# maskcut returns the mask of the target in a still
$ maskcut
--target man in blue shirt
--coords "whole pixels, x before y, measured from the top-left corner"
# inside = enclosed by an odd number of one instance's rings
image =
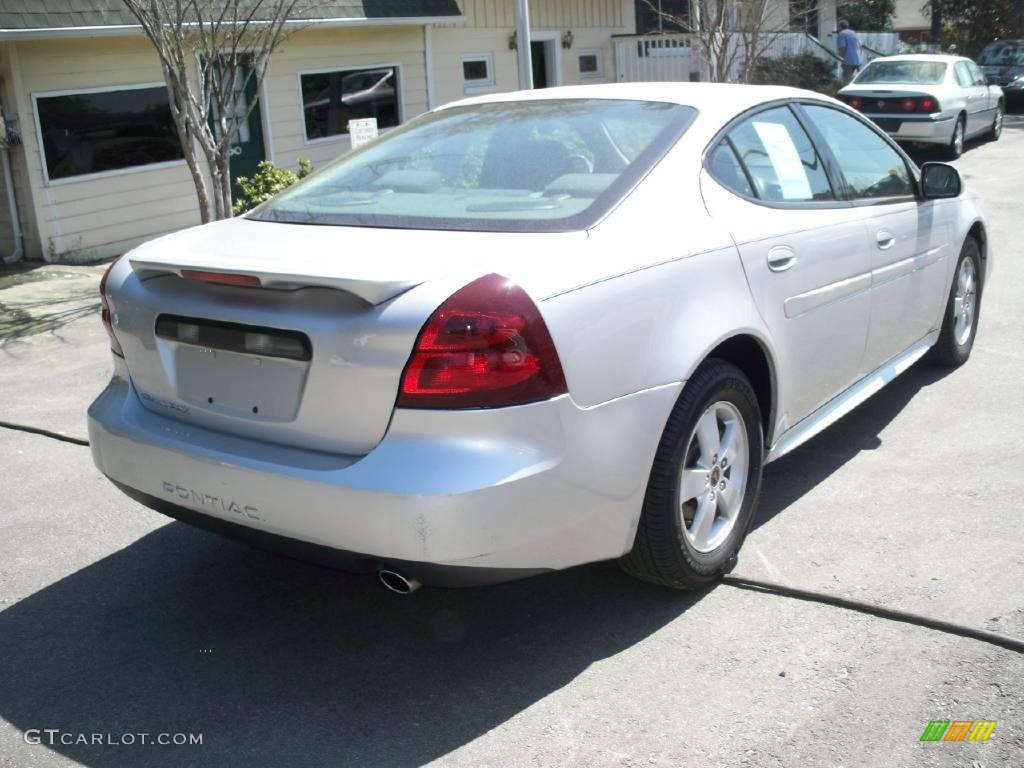
[[[838,52],[842,60],[843,79],[847,82],[857,73],[861,64],[861,45],[855,32],[851,29],[848,21],[843,19],[838,22],[839,31],[837,41]]]

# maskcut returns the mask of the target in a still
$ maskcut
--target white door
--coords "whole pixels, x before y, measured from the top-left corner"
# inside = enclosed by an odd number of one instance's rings
[[[778,359],[780,429],[789,428],[852,384],[857,378],[868,330],[870,297],[869,257],[859,212],[837,198],[819,155],[789,107],[776,107],[759,113],[737,124],[710,154],[708,170],[713,179],[701,180],[708,212],[726,226],[735,239],[756,304],[771,333]]]
[[[946,222],[935,202],[917,199],[911,171],[904,158],[886,137],[865,122],[835,108],[806,104],[801,108],[835,159],[847,192],[863,225],[870,258],[871,282],[871,306],[870,329],[861,370],[862,375],[873,371],[923,338],[937,323],[945,296],[946,261],[950,256]]]

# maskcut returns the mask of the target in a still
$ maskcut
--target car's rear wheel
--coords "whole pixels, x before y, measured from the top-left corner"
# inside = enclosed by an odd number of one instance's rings
[[[965,120],[962,115],[958,117],[949,145],[947,146],[946,153],[949,159],[956,159],[963,155],[965,135]]]
[[[980,312],[980,280],[981,270],[980,247],[974,237],[968,237],[962,248],[947,303],[939,338],[928,354],[932,362],[949,367],[957,367],[965,363],[970,356],[977,330],[977,324]]]
[[[1001,136],[1004,120],[1005,109],[1004,105],[1001,101],[997,107],[995,115],[993,119],[993,123],[988,135],[989,140],[994,141],[998,140]]]
[[[713,358],[700,367],[687,384],[668,421],[654,461],[633,549],[621,559],[622,568],[632,575],[649,582],[676,588],[695,588],[706,585],[731,569],[754,516],[760,488],[763,453],[761,418],[757,398],[747,378],[734,364]]]

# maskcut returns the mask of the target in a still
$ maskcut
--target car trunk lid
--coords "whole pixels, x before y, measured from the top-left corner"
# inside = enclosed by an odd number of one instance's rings
[[[550,267],[552,252],[587,237],[585,233],[538,235],[364,229],[231,220],[170,235],[135,249],[113,273],[109,285],[116,334],[143,407],[175,420],[246,437],[327,452],[362,456],[382,439],[394,409],[400,378],[420,329],[438,305],[466,282],[489,272],[498,272],[543,294],[559,291],[577,279]],[[215,278],[229,274],[258,279],[260,285],[220,284]],[[192,271],[214,275],[214,279],[188,279]]]

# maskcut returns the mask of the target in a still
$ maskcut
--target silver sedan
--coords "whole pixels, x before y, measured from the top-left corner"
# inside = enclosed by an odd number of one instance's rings
[[[863,69],[852,83],[841,89],[838,95],[841,100],[866,115],[897,141],[922,145],[940,145],[946,148],[948,157],[955,159],[962,154],[965,140],[981,136],[998,139],[1001,134],[1005,109],[1003,89],[989,83],[980,68],[970,59],[953,56],[921,54],[877,58]]]
[[[103,318],[113,351],[114,377],[88,410],[94,463],[126,493],[148,507],[198,526],[314,559],[372,572],[393,591],[410,592],[421,582],[452,585],[493,582],[615,557],[635,577],[681,589],[705,585],[730,569],[755,516],[763,466],[812,438],[922,357],[953,367],[968,360],[993,259],[983,215],[953,167],[936,162],[919,169],[873,124],[836,100],[794,89],[700,84],[631,84],[563,88],[470,99],[435,110],[342,157],[246,216],[178,232],[143,245],[114,263],[101,284]]]

